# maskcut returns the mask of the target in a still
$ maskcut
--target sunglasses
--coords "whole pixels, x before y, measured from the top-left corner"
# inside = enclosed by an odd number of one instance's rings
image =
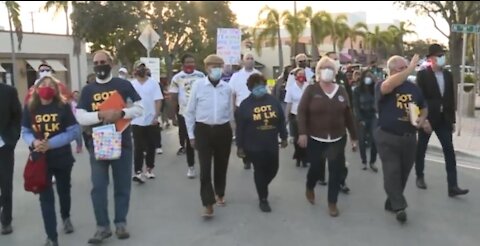
[[[102,60],[98,61],[94,61],[93,64],[96,65],[103,65],[107,64],[107,61],[105,60]]]
[[[43,69],[39,70],[39,72],[51,72],[51,70],[49,69]]]

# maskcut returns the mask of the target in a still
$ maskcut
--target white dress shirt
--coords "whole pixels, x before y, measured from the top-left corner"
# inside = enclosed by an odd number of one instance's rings
[[[315,75],[311,68],[308,67],[304,69],[305,71],[305,76],[308,84],[314,82],[313,79],[314,75]],[[296,81],[295,77],[291,72],[288,77],[286,87],[285,87],[287,91],[291,86],[295,85]]]
[[[194,131],[195,123],[198,122],[210,125],[221,125],[229,122],[231,118],[232,104],[232,94],[230,86],[226,82],[222,80],[214,87],[207,77],[206,77],[193,83],[193,86],[185,115],[184,114],[188,133],[190,139],[194,139]]]
[[[189,98],[190,96],[193,83],[198,80],[206,76],[201,72],[196,70],[192,74],[188,74],[183,71],[179,72],[173,78],[169,90],[170,93],[174,93],[178,94],[179,114],[184,116],[187,107]]]
[[[296,83],[292,86],[290,90],[287,90],[285,97],[285,103],[290,103],[292,104],[290,113],[296,115],[297,115],[299,103],[302,97],[303,93],[305,89],[309,84],[305,82],[302,86],[303,87],[299,87],[297,83]]]
[[[142,116],[133,119],[131,123],[132,125],[143,126],[147,126],[151,125],[151,124],[154,119],[156,115],[156,101],[163,99],[163,95],[160,88],[159,84],[153,78],[149,78],[142,84],[136,79],[131,82],[134,88],[139,95],[142,99],[141,101],[143,105],[144,110]]]
[[[442,97],[444,96],[445,86],[445,81],[443,71],[438,71],[434,72],[440,92]]]
[[[235,106],[239,107],[242,101],[246,99],[250,94],[251,93],[248,88],[247,85],[247,81],[250,76],[255,73],[260,74],[261,74],[258,70],[254,69],[253,70],[249,72],[244,69],[246,68],[243,68],[237,72],[233,74],[229,82],[230,85],[232,89],[233,93],[236,97]]]

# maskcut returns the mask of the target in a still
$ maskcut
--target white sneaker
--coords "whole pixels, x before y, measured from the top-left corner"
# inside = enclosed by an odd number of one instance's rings
[[[161,148],[157,148],[156,150],[156,154],[159,155],[163,154],[163,149]]]
[[[137,174],[133,176],[132,180],[139,183],[140,184],[146,183],[145,182],[145,180],[142,173],[140,172],[137,173]]]
[[[187,173],[187,177],[191,179],[195,178],[196,176],[196,172],[194,167],[189,167]]]
[[[156,176],[155,175],[152,171],[153,170],[147,170],[146,174],[145,172],[145,177],[148,179],[155,179]]]

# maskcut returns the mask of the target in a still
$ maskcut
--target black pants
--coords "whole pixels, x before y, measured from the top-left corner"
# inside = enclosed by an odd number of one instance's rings
[[[289,115],[289,120],[290,134],[294,139],[294,147],[295,151],[293,157],[293,159],[300,161],[303,163],[306,163],[306,148],[301,148],[298,144],[298,137],[299,139],[298,130],[298,123],[296,117],[296,115],[292,114]]]
[[[180,147],[185,148],[186,144],[188,144],[189,140],[187,129],[186,130],[185,118],[177,112],[177,119],[179,131],[178,131]]]
[[[386,132],[378,127],[375,132],[375,138],[378,148],[379,156],[382,162],[382,168],[384,175],[384,188],[387,194],[387,200],[386,204],[389,204],[394,211],[405,209],[407,206],[407,202],[403,194],[406,186],[409,174],[413,166],[415,159],[415,154],[417,146],[416,136],[413,134],[403,136],[399,136]]]
[[[247,154],[249,160],[251,160],[254,167],[254,179],[259,199],[262,200],[268,198],[268,187],[271,182],[275,177],[278,171],[279,167],[279,152],[276,144],[277,149],[266,151],[246,151],[246,156]]]
[[[216,203],[215,194],[222,198],[225,194],[226,180],[226,176],[228,165],[231,148],[232,136],[232,131],[230,123],[216,126],[211,126],[196,122],[194,133],[195,135],[195,145],[198,151],[200,167],[201,199],[204,206],[212,205]],[[213,188],[211,179],[212,167],[212,157],[214,166],[213,170],[214,176],[213,180],[214,184],[214,188]]]
[[[366,152],[367,148],[367,141],[370,145],[370,162],[368,163],[372,164],[376,162],[377,156],[377,150],[373,135],[377,125],[377,120],[375,119],[371,119],[366,121],[364,126],[360,124],[359,125],[359,146],[362,163],[365,164],[367,163],[367,156]]]
[[[433,130],[437,136],[441,144],[444,155],[446,166],[448,186],[451,187],[458,187],[457,179],[456,162],[456,158],[454,148],[452,141],[452,125],[444,120],[442,120],[439,125],[434,128]],[[422,130],[420,130],[418,136],[418,146],[417,151],[415,168],[417,177],[424,177],[425,159],[425,155],[427,150],[428,144],[431,134],[427,134]]]
[[[8,146],[6,145],[0,148],[0,210],[1,212],[0,217],[0,221],[3,226],[10,225],[12,220],[12,204],[13,182],[14,160],[14,147]]]
[[[161,136],[162,129],[160,125],[159,125],[157,129],[155,130],[157,130],[156,141],[155,147],[158,148],[162,148],[162,134]]]
[[[179,132],[180,142],[182,147],[186,147],[187,163],[189,167],[193,167],[195,162],[195,152],[190,143],[188,135],[186,126],[185,119],[182,115],[178,115],[178,120]],[[183,145],[181,144],[184,143]]]
[[[135,173],[142,172],[144,160],[148,169],[154,169],[156,143],[158,138],[157,136],[159,133],[159,126],[141,126],[133,125],[132,128],[134,143],[134,167]]]
[[[346,162],[345,151],[342,152],[341,160],[342,164],[340,168],[341,168],[341,172],[340,175],[341,179],[340,181],[340,185],[345,186],[346,184],[346,179],[348,175],[348,169],[346,165]],[[325,176],[326,164],[327,158],[323,157],[322,157],[319,169],[319,180],[321,181],[325,181]],[[346,144],[346,139],[343,143],[343,150],[345,150]]]
[[[60,211],[62,220],[70,218],[71,198],[70,192],[71,190],[71,177],[72,165],[70,164],[63,168],[48,168],[48,177],[50,181],[53,175],[56,179],[56,187],[59,199],[60,205]],[[49,239],[55,242],[57,241],[58,234],[57,233],[57,224],[55,208],[55,202],[54,191],[52,186],[51,186],[41,193],[39,197],[41,208],[44,225],[45,230]]]
[[[309,137],[307,148],[307,157],[310,163],[310,167],[307,176],[307,181],[306,185],[307,189],[312,190],[315,188],[316,184],[321,178],[321,170],[322,162],[325,163],[324,160],[328,160],[329,175],[328,188],[328,202],[336,204],[341,183],[344,164],[344,155],[346,140],[345,136],[340,140],[333,143],[327,143],[316,141]]]

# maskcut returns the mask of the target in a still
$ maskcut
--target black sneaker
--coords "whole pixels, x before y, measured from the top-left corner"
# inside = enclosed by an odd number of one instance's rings
[[[350,190],[350,189],[349,187],[345,185],[341,185],[340,187],[340,191],[345,194],[349,194]]]
[[[406,210],[400,210],[396,212],[396,217],[397,221],[399,221],[401,223],[405,223],[407,220],[407,215],[405,211]]]
[[[97,230],[97,231],[92,238],[91,237],[88,241],[89,244],[101,244],[103,241],[104,240],[112,236],[112,232],[109,230]]]
[[[395,212],[392,207],[391,204],[390,200],[388,198],[385,202],[385,206],[384,207],[386,211],[394,213]]]
[[[3,235],[8,235],[12,233],[13,233],[13,229],[11,225],[5,225],[7,226],[2,226],[1,233]]]
[[[182,155],[186,153],[186,151],[184,147],[182,147],[177,151],[177,155]]]
[[[260,200],[259,206],[261,211],[267,213],[271,212],[271,208],[269,204],[268,200]]]
[[[322,186],[326,186],[327,184],[328,183],[324,180],[321,180],[317,183]]]
[[[244,169],[247,170],[251,169],[251,163],[249,162],[244,162]]]

